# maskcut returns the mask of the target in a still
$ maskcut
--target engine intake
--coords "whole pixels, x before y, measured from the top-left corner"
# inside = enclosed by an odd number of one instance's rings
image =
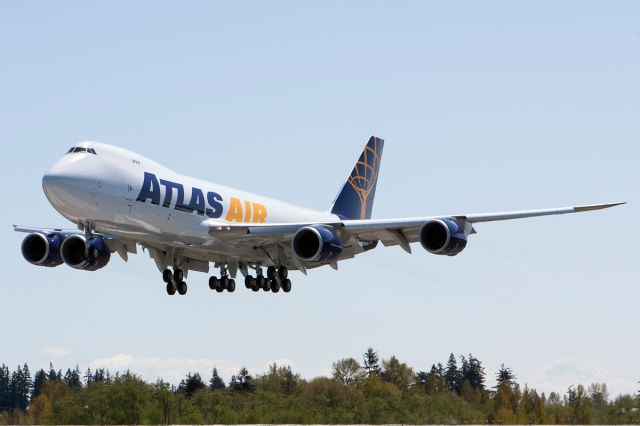
[[[110,252],[105,243],[102,237],[95,237],[90,240],[88,246],[88,251],[85,237],[80,235],[73,235],[66,238],[61,245],[60,252],[63,262],[72,268],[90,271],[94,271],[102,268],[107,265],[110,259]]]
[[[292,241],[292,248],[295,255],[303,261],[312,262],[328,262],[333,260],[342,252],[343,244],[340,238],[337,234],[334,229],[328,226],[315,225],[313,226],[307,226],[300,229],[296,232]]]
[[[466,247],[467,241],[467,235],[463,228],[458,223],[451,219],[434,219],[426,222],[423,226],[420,232],[420,242],[423,248],[432,254],[454,256],[460,253]]]
[[[59,234],[54,234],[33,233],[26,236],[22,243],[21,247],[22,255],[29,263],[40,266],[54,267],[63,263],[60,253],[60,248],[61,238]]]

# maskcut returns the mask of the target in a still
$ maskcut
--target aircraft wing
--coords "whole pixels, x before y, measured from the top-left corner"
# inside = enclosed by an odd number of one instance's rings
[[[346,221],[342,224],[346,230],[362,239],[376,239],[381,241],[385,246],[398,244],[409,253],[408,243],[418,242],[420,229],[426,221],[436,219],[452,218],[467,226],[469,234],[474,234],[473,224],[477,223],[518,219],[583,212],[608,208],[626,203],[605,203],[607,204],[588,205],[548,209],[472,214],[459,214],[439,216],[383,220],[360,220]]]
[[[209,234],[222,240],[230,237],[258,241],[265,245],[288,243],[297,230],[305,226],[316,225],[329,225],[344,233],[349,237],[354,237],[361,241],[381,241],[385,246],[399,245],[407,252],[411,252],[409,244],[418,242],[421,227],[429,220],[450,218],[456,220],[462,225],[466,227],[469,234],[474,234],[473,224],[477,223],[518,219],[545,216],[575,213],[604,209],[624,204],[623,202],[544,209],[506,212],[498,212],[475,214],[459,214],[435,216],[392,219],[380,219],[346,220],[333,222],[315,223],[252,224],[230,224],[213,221],[204,221],[209,227]]]

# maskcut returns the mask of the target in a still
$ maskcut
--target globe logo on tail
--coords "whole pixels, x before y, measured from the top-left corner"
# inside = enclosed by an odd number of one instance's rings
[[[360,201],[360,219],[366,218],[367,208],[370,193],[375,190],[380,162],[379,149],[379,144],[382,144],[382,140],[373,137],[369,144],[366,145],[347,182],[357,194]]]

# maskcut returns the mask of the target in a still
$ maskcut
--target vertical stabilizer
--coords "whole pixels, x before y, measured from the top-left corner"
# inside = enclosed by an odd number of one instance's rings
[[[359,159],[355,165],[351,173],[334,202],[330,212],[346,219],[370,219],[372,211],[384,142],[382,139],[372,136],[367,143]]]

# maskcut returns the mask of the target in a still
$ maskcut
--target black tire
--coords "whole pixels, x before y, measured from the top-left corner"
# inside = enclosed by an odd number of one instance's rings
[[[173,277],[173,275],[170,269],[165,269],[162,274],[163,278],[163,280],[165,283],[169,283]]]
[[[253,277],[251,275],[247,275],[245,278],[245,286],[248,290],[249,289],[252,287],[252,281]]]
[[[280,290],[281,286],[279,281],[277,280],[272,280],[271,283],[271,291],[274,293],[278,293]]]
[[[269,291],[270,289],[270,281],[269,279],[265,279],[264,278],[263,283],[261,288],[265,291]]]
[[[267,269],[267,278],[272,279],[274,279],[276,276],[277,271],[275,267],[273,266],[269,266]]]
[[[219,281],[217,277],[213,276],[212,275],[209,279],[209,287],[211,290],[215,290],[218,286],[219,285]]]
[[[174,295],[176,292],[176,288],[172,282],[168,282],[166,286],[166,290],[168,295]]]
[[[229,278],[227,277],[221,277],[220,282],[220,286],[222,290],[226,290],[228,288]]]
[[[253,278],[251,288],[252,291],[257,292],[261,289],[261,287],[258,283],[258,280],[255,278]]]
[[[234,292],[235,288],[236,288],[236,284],[234,279],[229,279],[228,282],[227,287],[227,291],[230,292]]]
[[[181,295],[185,295],[187,292],[187,283],[184,281],[180,281],[177,285],[177,289],[179,294]]]
[[[180,269],[175,269],[173,274],[173,278],[174,278],[176,282],[182,282],[184,279],[184,274],[182,270]]]
[[[292,285],[291,280],[287,278],[288,279],[283,280],[282,285],[282,289],[285,293],[289,293],[291,291]]]
[[[288,277],[288,270],[286,267],[282,266],[278,269],[278,273],[280,278],[283,283]]]

